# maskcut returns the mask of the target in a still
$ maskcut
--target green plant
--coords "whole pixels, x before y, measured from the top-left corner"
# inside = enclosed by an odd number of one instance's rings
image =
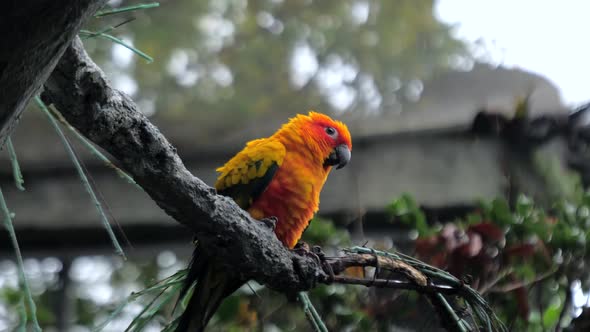
[[[581,282],[583,292],[590,288],[590,270],[585,261],[588,256],[588,238],[590,234],[590,192],[578,194],[574,200],[560,199],[548,209],[535,205],[533,201],[521,194],[512,208],[504,199],[497,199],[490,202],[481,202],[478,209],[464,217],[444,224],[430,224],[425,221],[424,215],[409,196],[404,196],[391,204],[390,211],[403,222],[415,227],[419,234],[415,246],[416,256],[436,266],[446,269],[458,277],[467,280],[472,286],[488,297],[498,314],[515,330],[543,331],[567,324],[571,317],[565,314],[571,304],[571,289],[574,282]]]

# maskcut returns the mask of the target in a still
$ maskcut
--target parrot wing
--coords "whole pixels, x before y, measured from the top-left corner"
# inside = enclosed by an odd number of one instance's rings
[[[231,197],[243,209],[247,209],[257,197],[264,192],[282,163],[286,153],[284,145],[277,140],[267,139],[260,139],[249,142],[244,149],[237,154],[223,166],[217,169],[220,174],[216,182],[215,187],[219,194]],[[184,312],[180,317],[175,332],[202,332],[205,327],[225,297],[229,296],[245,282],[244,280],[236,279],[224,272],[215,259],[202,254],[199,243],[197,242],[192,261],[189,265],[189,271],[178,300],[183,299],[196,280],[195,289]]]
[[[281,165],[286,154],[286,150],[283,144],[279,140],[265,139],[258,139],[248,143],[244,149],[237,154],[223,166],[217,169],[220,174],[215,184],[215,187],[219,194],[233,198],[236,203],[243,209],[247,209],[266,189]]]

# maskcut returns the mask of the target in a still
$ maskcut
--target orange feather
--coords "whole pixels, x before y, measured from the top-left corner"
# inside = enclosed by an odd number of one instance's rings
[[[350,151],[352,147],[350,134],[346,125],[321,113],[311,112],[307,115],[297,115],[270,137],[248,142],[245,148],[218,170],[220,175],[216,183],[217,190],[222,190],[237,184],[247,184],[254,179],[262,176],[273,161],[279,165],[278,170],[264,191],[248,205],[247,210],[253,218],[260,219],[274,216],[278,218],[275,232],[278,238],[289,248],[294,247],[318,208],[320,192],[332,167],[324,166],[324,162],[336,145],[345,144]],[[337,139],[328,136],[325,131],[326,126],[334,128],[338,134]],[[257,171],[252,166],[254,160],[263,160],[261,167]]]

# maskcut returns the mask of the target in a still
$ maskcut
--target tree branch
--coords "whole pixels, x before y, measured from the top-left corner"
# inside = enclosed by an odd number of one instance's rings
[[[281,292],[292,293],[311,288],[324,273],[315,259],[298,255],[285,248],[268,227],[252,218],[229,198],[217,195],[214,190],[188,171],[177,154],[175,149],[149,120],[138,110],[136,105],[128,96],[112,87],[103,72],[87,55],[80,40],[76,38],[68,49],[45,85],[45,91],[42,96],[45,102],[54,104],[70,124],[85,136],[115,157],[152,199],[167,213],[179,222],[192,229],[208,254],[214,255],[228,266],[228,271],[232,271],[245,279],[253,279]]]

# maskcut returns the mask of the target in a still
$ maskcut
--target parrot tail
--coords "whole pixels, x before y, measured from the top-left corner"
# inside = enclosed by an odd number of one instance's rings
[[[200,253],[199,255],[198,242],[194,251],[185,283],[180,293],[178,302],[183,299],[196,280],[194,291],[185,310],[180,317],[179,322],[176,328],[175,332],[200,332],[204,331],[207,324],[224,299],[240,287],[244,282],[229,275],[214,264],[215,260]]]

